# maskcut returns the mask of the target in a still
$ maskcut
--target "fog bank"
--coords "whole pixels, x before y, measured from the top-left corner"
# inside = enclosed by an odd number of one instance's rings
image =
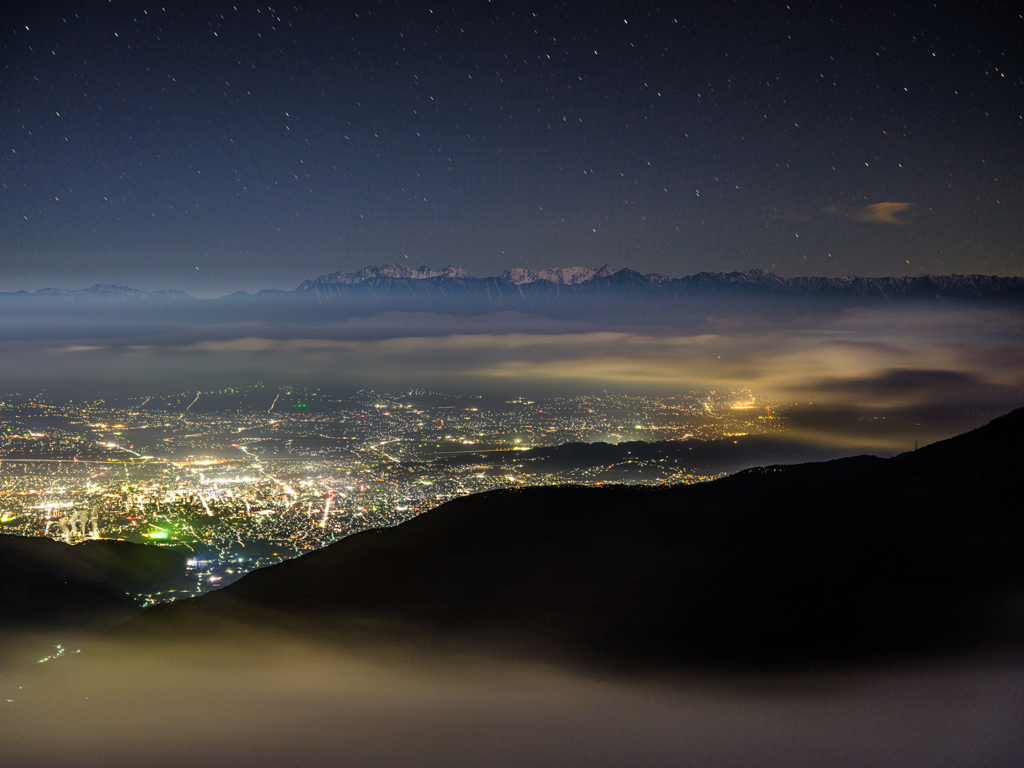
[[[52,397],[118,398],[214,389],[263,382],[270,386],[306,386],[351,392],[363,387],[395,391],[422,388],[455,393],[507,396],[577,395],[605,390],[636,394],[676,394],[694,390],[747,389],[788,409],[795,437],[878,452],[901,450],[958,433],[1024,404],[1024,323],[1020,311],[952,305],[909,305],[892,308],[825,308],[812,304],[798,312],[792,303],[780,308],[731,304],[666,319],[636,316],[634,323],[558,320],[506,311],[469,318],[401,311],[326,323],[225,322],[214,325],[131,323],[90,325],[90,318],[56,327],[41,321],[8,327],[0,346],[6,364],[0,374],[0,392],[45,393]]]
[[[290,639],[251,638],[219,644],[90,648],[70,661],[60,661],[17,682],[25,687],[12,691],[12,677],[5,677],[0,721],[5,765],[156,766],[202,765],[503,766],[542,765],[576,766],[667,765],[888,766],[1019,765],[1024,758],[1024,665],[1015,661],[972,660],[857,672],[756,677],[675,676],[670,680],[603,679],[554,667],[489,658],[390,650],[341,650]]]

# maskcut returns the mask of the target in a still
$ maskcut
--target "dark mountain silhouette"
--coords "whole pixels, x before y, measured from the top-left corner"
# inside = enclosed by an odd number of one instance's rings
[[[766,295],[902,298],[963,298],[1002,295],[1024,298],[1024,278],[977,275],[931,275],[888,277],[803,277],[785,278],[763,269],[719,273],[704,272],[674,279],[657,273],[643,274],[630,269],[613,271],[606,266],[596,270],[581,267],[541,270],[508,270],[496,277],[476,278],[456,266],[434,271],[424,266],[416,270],[390,263],[379,267],[367,267],[355,273],[334,273],[303,282],[295,292],[352,296],[369,293],[379,298],[394,293],[413,295],[438,294],[483,293],[496,300],[556,295],[566,299],[625,290],[631,293],[673,298],[699,294]]]
[[[37,296],[60,297],[81,297],[93,299],[99,298],[108,299],[140,299],[144,300],[161,299],[194,299],[188,293],[176,290],[147,291],[115,285],[96,284],[87,288],[71,290],[48,288],[41,289],[31,294]]]
[[[210,632],[234,623],[363,637],[474,638],[517,652],[574,654],[608,663],[674,664],[695,661],[732,665],[850,660],[928,651],[1000,636],[1013,618],[1008,605],[1024,583],[1023,526],[1018,490],[1024,408],[970,433],[889,459],[862,456],[823,463],[755,468],[711,483],[671,487],[552,487],[502,491],[461,498],[391,529],[359,533],[325,549],[250,574],[221,591],[189,601],[152,608],[123,627],[125,635]]]
[[[15,636],[27,633],[57,637],[71,633],[81,634],[102,631],[138,612],[140,608],[133,595],[155,588],[163,582],[184,576],[187,559],[180,553],[161,548],[120,541],[92,540],[73,546],[47,538],[0,535],[0,646],[7,645]]]
[[[614,272],[604,269],[566,278],[563,270],[544,270],[545,277],[522,282],[523,274],[480,278],[459,274],[465,271],[451,268],[444,274],[422,277],[412,276],[384,267],[348,274],[337,273],[306,281],[295,292],[262,291],[249,298],[236,297],[231,303],[237,311],[252,303],[294,309],[314,304],[322,314],[343,307],[351,314],[392,310],[460,314],[479,314],[501,310],[535,313],[555,317],[629,315],[641,309],[646,314],[673,313],[706,303],[727,301],[784,303],[854,306],[883,306],[906,303],[967,302],[1018,306],[1024,299],[1024,278],[968,275],[861,278],[792,277],[784,278],[764,270],[723,273],[703,273],[676,278],[624,269]]]

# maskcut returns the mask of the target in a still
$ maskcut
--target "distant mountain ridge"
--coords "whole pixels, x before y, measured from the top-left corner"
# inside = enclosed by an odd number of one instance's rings
[[[478,280],[461,267],[448,266],[442,269],[435,269],[425,266],[414,268],[398,264],[390,263],[379,266],[367,266],[355,272],[337,272],[324,275],[312,280],[305,280],[297,290],[308,290],[317,286],[336,285],[354,285],[371,280],[385,279],[422,280],[440,277]],[[517,285],[522,285],[543,280],[558,285],[577,285],[614,274],[607,264],[598,269],[593,269],[579,266],[573,267],[536,270],[517,268],[506,270],[496,278]]]
[[[36,299],[116,305],[142,300],[174,306],[182,301],[216,310],[235,311],[247,305],[265,304],[322,307],[329,303],[359,311],[384,310],[487,312],[495,309],[560,312],[573,301],[579,308],[597,299],[604,308],[611,299],[667,306],[690,298],[777,297],[834,299],[856,302],[887,302],[900,299],[933,300],[981,300],[1024,301],[1024,276],[932,275],[889,277],[783,277],[762,269],[728,272],[706,272],[675,278],[656,273],[645,274],[629,269],[613,270],[607,265],[594,269],[581,266],[535,270],[515,267],[492,277],[474,277],[461,267],[449,266],[442,269],[386,264],[349,272],[335,272],[302,282],[294,291],[264,290],[251,294],[241,291],[215,299],[198,299],[177,290],[145,291],[121,286],[100,284],[77,290],[46,288],[31,293],[24,291],[0,294],[0,299],[7,303]]]
[[[116,285],[96,284],[90,287],[79,289],[68,289],[44,288],[36,291],[31,295],[42,296],[73,296],[96,297],[114,297],[138,299],[161,298],[184,299],[194,299],[191,295],[186,292],[178,290],[168,290],[148,291]],[[23,294],[28,292],[17,292]]]
[[[417,280],[419,290],[431,287],[441,290],[457,286],[467,290],[496,288],[502,285],[543,289],[543,286],[608,288],[625,287],[653,289],[652,293],[736,291],[767,294],[806,295],[844,295],[897,297],[914,296],[959,297],[993,295],[1024,295],[1024,278],[981,275],[931,275],[892,277],[819,277],[813,276],[785,278],[763,269],[728,272],[703,272],[675,279],[658,273],[643,274],[629,269],[613,271],[607,264],[597,269],[574,267],[534,270],[522,268],[509,269],[494,277],[474,277],[463,268],[450,266],[439,271],[423,266],[415,269],[394,264],[367,267],[354,273],[333,273],[303,282],[298,288],[299,292],[334,286],[390,287]]]
[[[473,279],[467,271],[460,267],[449,266],[439,270],[423,266],[414,269],[408,266],[391,263],[379,266],[368,266],[352,273],[337,272],[323,275],[313,280],[307,280],[302,283],[297,290],[308,290],[316,286],[331,285],[355,285],[370,280],[387,278],[420,280],[438,277]]]

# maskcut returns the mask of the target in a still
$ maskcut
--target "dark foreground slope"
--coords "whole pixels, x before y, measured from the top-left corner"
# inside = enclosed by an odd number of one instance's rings
[[[394,528],[357,534],[323,550],[252,573],[224,590],[184,603],[151,609],[125,626],[126,633],[208,632],[232,620],[310,631],[427,633],[435,637],[478,637],[518,650],[570,652],[600,660],[651,663],[702,661],[735,664],[841,660],[920,652],[1007,632],[1008,606],[1024,581],[1024,528],[1018,494],[1024,410],[1018,410],[968,434],[890,459],[859,457],[818,464],[753,469],[709,484],[664,488],[537,488],[494,492],[457,500]]]
[[[587,472],[590,478],[609,482],[636,482],[640,480],[655,480],[680,472],[702,475],[728,474],[770,462],[795,463],[826,460],[854,454],[853,450],[830,447],[777,435],[760,435],[756,434],[709,440],[693,439],[649,442],[631,441],[616,443],[571,443],[513,451],[501,450],[443,455],[430,464],[440,471],[459,466],[485,467],[491,474],[525,474]]]
[[[34,637],[56,637],[101,631],[137,613],[140,609],[133,595],[183,575],[186,567],[185,557],[179,553],[155,547],[120,541],[92,540],[73,546],[50,539],[0,535],[0,661],[16,638],[28,634]]]

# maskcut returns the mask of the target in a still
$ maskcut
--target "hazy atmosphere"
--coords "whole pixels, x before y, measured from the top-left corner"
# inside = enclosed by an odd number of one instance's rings
[[[1020,310],[965,306],[884,308],[806,308],[796,312],[722,302],[703,308],[713,313],[653,324],[639,311],[633,323],[608,325],[596,320],[552,319],[512,311],[468,317],[396,312],[311,324],[250,322],[210,325],[186,322],[142,324],[99,322],[92,329],[51,317],[10,325],[2,350],[8,364],[0,374],[3,389],[28,396],[41,392],[50,397],[120,398],[214,390],[258,383],[312,387],[342,394],[365,388],[393,391],[419,388],[496,397],[591,394],[604,390],[660,395],[720,389],[747,389],[779,405],[793,420],[793,430],[812,432],[816,440],[880,450],[902,450],[979,424],[1021,403],[1024,380],[1024,326]]]
[[[267,639],[229,651],[235,662],[223,664],[224,650],[204,646],[142,647],[128,664],[98,648],[92,666],[65,673],[60,696],[33,691],[17,713],[5,713],[5,754],[19,766],[71,762],[81,766],[174,765],[198,760],[220,765],[271,766],[297,762],[349,766],[495,765],[638,766],[686,765],[901,766],[1014,765],[1022,754],[1024,668],[988,658],[954,668],[941,664],[902,669],[778,677],[695,674],[669,681],[605,677],[530,663],[495,663],[486,657],[457,655],[435,657],[399,648],[370,654]],[[62,722],[61,728],[36,729],[39,717]]]

